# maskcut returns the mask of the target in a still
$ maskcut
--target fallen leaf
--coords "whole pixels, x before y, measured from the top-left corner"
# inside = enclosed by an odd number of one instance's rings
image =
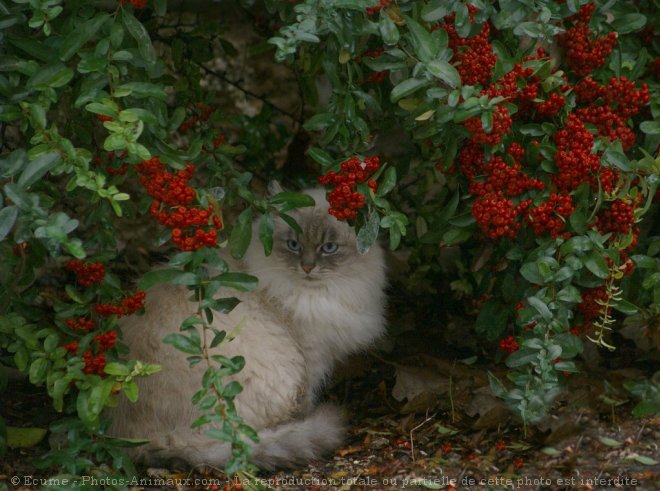
[[[446,377],[442,376],[435,370],[426,368],[410,367],[400,365],[396,365],[396,383],[392,390],[392,395],[396,400],[401,401],[406,400],[410,401],[421,394],[428,393],[439,395],[446,393],[449,389],[449,381]]]
[[[26,448],[35,446],[42,441],[47,432],[47,429],[33,427],[23,428],[8,426],[7,429],[7,446],[11,448]]]
[[[660,462],[657,461],[649,457],[643,455],[635,454],[634,453],[625,457],[625,459],[632,460],[634,460],[644,465],[656,465],[660,463]]]
[[[623,445],[622,443],[611,438],[605,437],[599,437],[599,440],[604,444],[610,447],[617,448]]]
[[[362,452],[363,448],[359,446],[350,446],[352,447],[343,448],[338,450],[337,453],[338,456],[343,457],[357,453]]]

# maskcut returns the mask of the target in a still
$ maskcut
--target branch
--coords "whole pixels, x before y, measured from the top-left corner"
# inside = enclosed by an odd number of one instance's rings
[[[265,98],[241,86],[238,82],[228,79],[225,74],[211,69],[200,63],[196,63],[196,65],[203,69],[208,74],[215,76],[228,84],[236,88],[245,94],[251,97],[261,101],[280,113],[290,118],[301,125],[303,122],[298,116],[286,110],[279,107]]]

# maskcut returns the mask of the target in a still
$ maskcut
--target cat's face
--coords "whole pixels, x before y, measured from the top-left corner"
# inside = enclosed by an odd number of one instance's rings
[[[379,250],[371,251],[365,255],[360,255],[357,250],[355,232],[347,223],[339,221],[328,213],[328,206],[323,189],[315,189],[305,191],[315,199],[316,206],[293,210],[287,213],[295,219],[301,228],[300,234],[279,218],[275,220],[272,254],[268,257],[264,257],[263,248],[258,240],[253,240],[245,259],[251,273],[260,278],[260,282],[276,288],[286,282],[306,288],[341,283],[348,278],[364,274],[363,268],[369,269],[379,261]],[[256,223],[254,236],[258,233]]]
[[[326,207],[318,207],[299,210],[292,215],[303,230],[300,234],[286,224],[280,222],[275,230],[273,246],[273,260],[284,266],[289,273],[311,283],[321,281],[329,276],[341,274],[350,264],[358,259],[354,232],[347,224],[340,222],[328,213]]]

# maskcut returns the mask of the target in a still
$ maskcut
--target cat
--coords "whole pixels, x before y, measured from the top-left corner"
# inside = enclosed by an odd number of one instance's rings
[[[341,409],[329,404],[317,404],[317,397],[336,362],[370,345],[385,332],[385,263],[383,249],[376,243],[364,254],[358,254],[354,229],[328,214],[328,205],[323,189],[312,189],[305,192],[315,199],[316,206],[290,211],[303,231],[300,235],[279,219],[275,220],[272,255],[266,256],[259,241],[253,240],[241,262],[226,258],[232,270],[243,271],[259,278],[258,287],[253,292],[243,293],[221,289],[219,296],[237,296],[242,302],[228,314],[215,314],[212,326],[229,332],[239,323],[243,325],[235,339],[213,350],[228,357],[243,355],[247,365],[235,377],[244,388],[235,400],[238,413],[259,433],[259,443],[254,444],[251,462],[265,470],[298,467],[333,451],[343,442],[344,426]],[[230,456],[230,445],[204,436],[204,429],[191,429],[191,424],[199,415],[190,400],[200,386],[205,363],[190,367],[184,354],[161,341],[168,333],[177,332],[181,322],[196,312],[196,305],[189,301],[190,293],[184,286],[160,285],[148,291],[144,315],[127,318],[120,326],[133,358],[162,365],[162,371],[138,381],[140,399],[132,404],[123,396],[111,414],[115,436],[149,439],[149,443],[134,450],[134,458],[150,465],[173,460],[183,461],[194,467],[222,466]]]

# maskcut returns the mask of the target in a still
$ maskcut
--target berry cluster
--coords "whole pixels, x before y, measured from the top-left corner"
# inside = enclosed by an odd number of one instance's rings
[[[467,119],[464,124],[471,134],[471,140],[477,144],[494,146],[499,144],[504,136],[509,133],[513,122],[506,107],[502,106],[498,106],[496,110],[492,112],[492,127],[488,133],[483,128],[481,118],[477,116]]]
[[[490,78],[497,60],[489,41],[490,31],[490,26],[488,22],[484,23],[479,33],[471,37],[463,38],[457,32],[454,26],[454,14],[445,17],[445,22],[437,26],[447,32],[449,39],[449,46],[453,51],[451,62],[460,74],[463,85],[485,85]],[[477,10],[475,6],[467,4],[471,22],[474,23],[474,15]]]
[[[149,210],[151,215],[162,225],[172,228],[172,242],[181,249],[187,251],[196,250],[204,246],[215,246],[217,241],[217,231],[222,228],[222,222],[211,206],[205,209],[194,206],[189,206],[194,200],[196,194],[194,188],[188,184],[194,172],[194,166],[188,162],[186,168],[173,173],[166,170],[165,166],[156,156],[137,165],[137,169],[140,174],[140,181],[147,191],[154,199]]]
[[[472,206],[472,214],[488,238],[495,239],[502,237],[515,237],[521,226],[520,218],[528,209],[532,202],[532,199],[522,199],[515,203],[513,199],[528,191],[536,190],[541,191],[546,187],[542,182],[525,174],[519,161],[523,159],[525,154],[524,150],[520,144],[514,143],[507,148],[507,152],[514,161],[510,166],[501,156],[495,155],[488,161],[484,159],[484,154],[473,141],[469,141],[461,150],[458,156],[459,165],[464,173],[470,180],[469,191],[476,198]]]
[[[370,189],[377,191],[377,182],[369,177],[380,168],[380,160],[378,155],[361,160],[356,157],[351,158],[341,163],[339,172],[330,171],[325,175],[318,178],[320,184],[334,186],[328,196],[330,207],[328,212],[340,220],[347,220],[354,219],[357,215],[357,210],[365,205],[365,196],[355,189],[357,185],[366,181]]]
[[[578,311],[581,313],[585,324],[588,324],[600,316],[603,309],[603,307],[600,303],[607,301],[607,293],[604,286],[600,286],[600,287],[588,289],[581,293],[582,301],[577,306]]]
[[[104,370],[106,363],[106,356],[104,352],[114,347],[117,341],[117,332],[113,330],[104,333],[98,334],[93,338],[92,342],[96,344],[96,354],[93,350],[89,349],[84,352],[82,357],[84,365],[83,370],[85,374],[95,374],[105,376]],[[79,349],[79,342],[75,340],[62,345],[72,356],[77,356]]]
[[[65,320],[65,323],[74,331],[90,332],[97,327],[93,320],[80,317],[82,318],[70,319]]]
[[[83,359],[84,365],[83,371],[88,374],[95,374],[105,376],[104,369],[106,365],[106,357],[105,353],[100,353],[95,355],[91,350],[87,350],[83,355]]]
[[[115,161],[115,152],[108,152],[105,164],[105,171],[110,175],[121,175],[125,174],[128,170],[128,165],[119,163],[118,167]],[[102,158],[98,156],[94,157],[94,161],[97,166],[103,166],[104,162]],[[125,152],[121,152],[123,153],[119,157],[120,159],[125,157]]]
[[[490,194],[476,199],[473,204],[472,210],[472,214],[486,235],[493,240],[504,236],[511,237],[515,237],[521,225],[517,220],[519,216],[529,204],[528,202],[517,205],[511,200],[501,196],[501,194]]]
[[[92,342],[97,344],[97,351],[101,352],[106,351],[112,348],[116,344],[117,340],[117,332],[113,330],[104,333],[98,334],[93,338]]]
[[[388,72],[386,71],[379,71],[373,73],[369,75],[365,81],[367,83],[372,83],[379,84],[383,83]]]
[[[139,291],[131,296],[122,299],[118,305],[110,304],[99,304],[94,306],[93,309],[100,317],[107,317],[115,316],[118,318],[131,315],[143,308],[146,297],[146,293],[142,291]]]
[[[483,164],[482,167],[487,175],[486,182],[480,182],[472,179],[469,189],[471,195],[502,194],[508,197],[513,197],[518,196],[524,192],[533,189],[540,190],[544,190],[544,184],[540,181],[530,177],[523,173],[521,165],[517,163],[510,165],[506,163],[502,157],[498,156],[493,156],[489,162]]]
[[[601,167],[598,177],[599,182],[601,187],[606,194],[610,194],[614,193],[617,188],[619,184],[620,178],[620,173],[615,169]]]
[[[563,108],[565,107],[566,103],[565,97],[557,92],[551,93],[546,101],[540,102],[535,104],[537,117],[542,118],[552,118],[558,115]]]
[[[499,346],[500,350],[510,354],[518,350],[519,346],[517,342],[511,334],[505,338],[501,339],[499,342]]]
[[[599,135],[607,137],[611,141],[620,140],[625,151],[634,145],[635,139],[635,133],[626,125],[629,118],[639,113],[643,107],[649,103],[650,99],[648,85],[642,84],[638,90],[635,83],[623,76],[619,78],[611,77],[607,85],[601,85],[589,77],[582,80],[575,86],[576,100],[585,106],[575,110],[575,114],[584,122],[592,124],[597,128]]]
[[[120,5],[124,6],[124,5],[128,3],[131,4],[134,8],[139,10],[142,9],[146,8],[147,4],[148,4],[148,0],[120,0]]]
[[[540,236],[548,232],[552,238],[569,235],[564,233],[566,220],[574,211],[573,201],[571,195],[560,195],[553,193],[549,196],[548,201],[537,207],[531,208],[525,220],[531,225],[535,235]]]
[[[79,348],[79,344],[77,340],[75,340],[70,342],[63,345],[64,348],[71,354],[75,356]]]
[[[384,8],[386,8],[390,6],[391,2],[391,0],[379,0],[378,4],[374,6],[370,6],[366,7],[366,11],[368,16],[373,16],[377,14]]]
[[[68,261],[65,265],[66,269],[75,273],[77,282],[81,284],[82,286],[87,287],[101,282],[105,276],[106,271],[102,263],[84,263],[77,259]]]
[[[554,136],[556,151],[554,158],[558,171],[551,179],[559,191],[567,193],[578,187],[581,183],[590,181],[592,175],[598,172],[600,165],[600,159],[598,155],[591,153],[594,137],[586,128],[580,119],[572,112],[564,128],[557,131]]]
[[[578,76],[586,76],[604,65],[607,57],[618,43],[616,32],[611,32],[603,36],[593,39],[589,24],[593,13],[596,7],[595,3],[588,3],[581,7],[577,14],[568,19],[569,22],[575,22],[573,26],[569,27],[564,34],[558,36],[558,43],[566,49],[565,54],[566,62]]]
[[[592,124],[597,128],[598,134],[606,137],[611,141],[620,140],[624,150],[630,149],[633,145],[635,141],[635,134],[630,128],[626,126],[626,121],[612,110],[607,104],[602,106],[594,106],[575,109],[574,114],[584,122]]]
[[[201,103],[197,103],[195,107],[199,114],[195,114],[186,120],[179,126],[178,131],[182,134],[195,127],[197,123],[201,121],[206,123],[215,110],[210,106]]]
[[[629,203],[621,199],[617,199],[610,203],[609,208],[601,210],[597,216],[595,226],[602,234],[613,233],[626,234],[630,232],[634,223],[634,207]]]

